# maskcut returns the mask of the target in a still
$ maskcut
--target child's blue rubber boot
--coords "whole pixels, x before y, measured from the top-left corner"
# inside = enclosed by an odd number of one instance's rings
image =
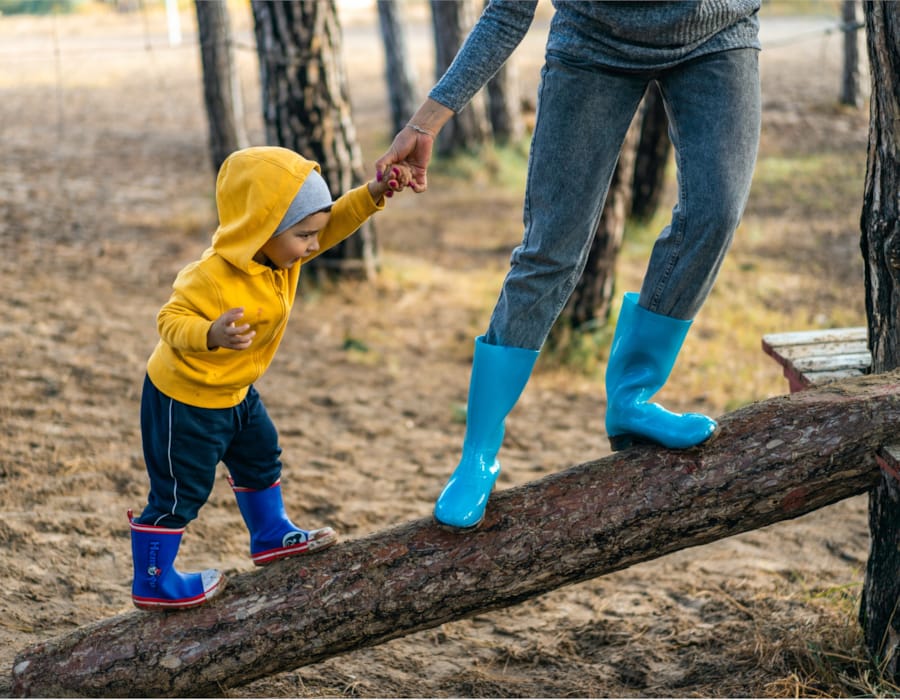
[[[434,517],[440,524],[457,529],[475,528],[483,519],[488,499],[501,469],[497,456],[503,440],[506,417],[518,400],[530,376],[540,351],[511,347],[488,345],[480,335],[476,340],[468,397],[467,422],[461,460],[437,500],[434,510]]]
[[[648,400],[664,386],[674,365],[692,321],[676,319],[651,312],[639,306],[637,293],[626,293],[624,299],[613,340],[606,372],[606,389],[607,395],[606,428],[612,450],[621,450],[636,444],[657,444],[665,447],[683,449],[702,443],[712,435],[718,424],[714,420],[704,415],[695,413],[676,414]]]
[[[279,481],[266,489],[256,490],[237,486],[229,479],[235,494],[239,508],[251,536],[250,546],[252,561],[258,566],[263,566],[281,558],[319,551],[337,542],[337,534],[329,527],[308,531],[298,527],[291,522],[286,515]]]
[[[156,610],[184,609],[201,605],[219,593],[224,588],[224,578],[218,570],[209,569],[198,573],[182,573],[175,569],[174,563],[185,528],[173,529],[135,523],[129,509],[128,516],[130,526],[134,567],[134,577],[132,591],[132,599],[135,606],[141,609]]]

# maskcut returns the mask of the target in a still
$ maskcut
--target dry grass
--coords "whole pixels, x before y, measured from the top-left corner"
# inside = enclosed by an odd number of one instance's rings
[[[869,660],[861,630],[857,622],[860,586],[855,584],[810,592],[805,604],[820,611],[820,617],[815,628],[802,635],[787,629],[784,639],[771,653],[778,656],[786,676],[766,684],[766,694],[775,697],[807,697],[820,698],[843,697],[900,697],[900,687],[885,677],[882,669],[877,667]]]

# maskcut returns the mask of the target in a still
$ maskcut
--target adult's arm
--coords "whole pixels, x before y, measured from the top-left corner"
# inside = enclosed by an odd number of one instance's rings
[[[459,112],[471,99],[497,72],[521,42],[531,25],[538,0],[492,0],[472,29],[450,66],[428,95],[433,100],[449,108],[455,113]]]
[[[412,177],[410,185],[417,193],[427,189],[427,167],[431,157],[434,139],[446,123],[469,102],[476,92],[490,80],[521,42],[533,21],[537,0],[492,0],[476,23],[448,69],[407,124],[396,136],[388,151],[375,162],[378,178],[393,163],[405,162],[410,166]]]

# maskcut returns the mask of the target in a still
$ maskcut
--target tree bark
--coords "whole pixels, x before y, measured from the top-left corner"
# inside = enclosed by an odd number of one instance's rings
[[[900,373],[896,372],[832,384],[754,404],[722,417],[717,435],[702,447],[679,451],[650,447],[633,448],[493,495],[483,525],[469,535],[444,531],[425,518],[338,545],[312,557],[285,560],[260,571],[234,576],[218,599],[196,609],[169,614],[127,613],[30,647],[15,657],[12,692],[18,696],[213,696],[256,679],[478,613],[513,605],[561,586],[600,576],[677,550],[706,543],[800,515],[869,490],[880,478],[874,451],[896,437],[900,416]]]
[[[217,173],[222,163],[230,153],[247,146],[249,142],[244,125],[244,113],[238,74],[235,67],[234,48],[226,0],[195,0],[203,76],[204,97],[209,126],[209,140],[213,172]]]
[[[671,150],[671,142],[668,132],[668,120],[661,94],[658,86],[654,81],[647,89],[641,109],[641,130],[635,158],[632,192],[631,215],[639,219],[649,219],[655,214],[659,206],[665,183],[665,175]]]
[[[400,17],[399,4],[397,0],[377,0],[377,7],[381,32],[385,53],[386,66],[385,73],[392,119],[392,133],[399,132],[416,109],[417,103],[415,96],[416,79],[413,62],[409,60],[405,33]]]
[[[872,355],[872,372],[883,372],[900,367],[900,131],[897,127],[900,122],[900,3],[890,2],[865,2],[866,27],[872,87],[867,168],[861,224],[861,246],[865,268],[869,345]],[[900,538],[900,484],[885,475],[871,492],[869,509],[870,549],[859,616],[869,651],[880,672],[894,683],[900,682]]]
[[[334,0],[307,2],[300,0],[251,0],[263,95],[262,100],[267,143],[289,148],[319,163],[333,198],[366,181],[361,154],[352,120],[348,88],[342,54],[342,35]],[[328,270],[340,273],[361,273],[374,278],[377,262],[375,229],[371,222],[366,222],[357,234],[308,263],[308,270],[323,276]]]
[[[859,61],[857,11],[858,0],[842,0],[842,21],[844,34],[843,51],[844,55],[840,101],[843,104],[855,107],[860,107]]]
[[[487,84],[487,95],[488,113],[491,131],[494,141],[500,144],[515,143],[522,139],[525,133],[525,126],[522,114],[521,93],[519,85],[519,79],[518,68],[514,57],[510,57]]]
[[[439,79],[451,64],[475,20],[474,0],[431,0],[431,8],[435,42],[435,77]],[[443,128],[437,140],[437,152],[444,157],[462,151],[475,151],[487,142],[490,135],[486,104],[483,91],[479,91],[470,101],[468,105],[452,118]]]

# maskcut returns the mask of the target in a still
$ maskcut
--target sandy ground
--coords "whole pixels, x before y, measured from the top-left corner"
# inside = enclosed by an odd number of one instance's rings
[[[0,333],[0,374],[5,396],[0,412],[0,665],[8,670],[18,650],[83,624],[128,610],[131,567],[126,509],[142,507],[146,486],[137,418],[144,363],[155,342],[155,316],[177,271],[205,248],[215,222],[197,53],[190,14],[183,16],[186,46],[168,48],[160,14],[84,18],[0,19],[0,291],[4,310]],[[765,696],[810,692],[809,648],[833,648],[835,636],[853,637],[853,606],[867,553],[866,499],[860,496],[791,521],[662,558],[495,613],[449,624],[230,691],[232,696]],[[330,525],[351,538],[427,513],[458,457],[473,335],[482,332],[520,228],[521,192],[478,177],[469,182],[435,177],[429,194],[396,197],[377,223],[383,253],[380,279],[305,292],[276,362],[258,386],[279,428],[285,455],[284,490],[290,514],[304,525]],[[762,332],[829,324],[864,325],[862,270],[857,247],[867,124],[865,112],[836,107],[840,46],[836,35],[804,35],[811,25],[771,21],[772,47],[764,52],[764,163],[732,256],[691,338],[667,395],[670,406],[721,414],[738,404],[785,392],[778,369],[759,352],[759,332],[736,335],[735,304],[763,311]],[[604,454],[602,373],[576,373],[541,364],[509,421],[501,489]],[[378,36],[368,12],[361,12],[346,26],[345,39],[355,115],[367,165],[389,139]],[[210,500],[185,537],[178,565],[248,572],[247,536],[223,473]],[[777,166],[799,156],[804,162],[849,163],[853,174],[798,193],[771,186]],[[261,143],[254,56],[239,50],[251,136]],[[519,52],[526,91],[534,89],[541,52],[540,25]],[[623,288],[640,280],[643,256],[626,250],[620,268]],[[422,57],[430,56],[424,30],[412,43]],[[432,71],[424,57],[419,76],[424,91]],[[9,674],[2,672],[0,695],[9,695]]]

